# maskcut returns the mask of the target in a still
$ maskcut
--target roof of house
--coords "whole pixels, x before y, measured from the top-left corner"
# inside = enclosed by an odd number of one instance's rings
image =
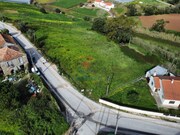
[[[157,81],[157,86],[160,86],[160,79],[162,83],[162,87],[164,92],[164,99],[173,100],[180,100],[180,77],[166,76],[158,76],[160,77],[154,77],[155,81],[156,83]],[[159,82],[158,83],[158,79],[156,78],[159,78]]]
[[[150,74],[151,75],[155,75],[153,74],[160,75],[164,75],[168,73],[168,70],[165,68],[158,65],[158,66],[155,67],[148,71]]]
[[[110,2],[105,2],[103,3],[107,6],[112,6],[112,3]]]
[[[6,34],[0,34],[0,47],[4,47],[3,46],[6,42],[14,44],[16,44],[16,43],[12,37],[10,35]]]
[[[16,44],[15,40],[12,38],[13,37],[7,34],[2,34],[2,35],[6,42],[14,44]]]
[[[5,41],[2,35],[0,33],[0,47],[4,47],[3,46],[5,43]]]
[[[5,48],[1,48],[0,51],[0,62],[4,61],[8,61],[19,57],[23,56],[23,53],[20,52],[9,48],[7,47],[3,47]]]
[[[102,2],[102,0],[95,0],[95,2]]]
[[[160,81],[159,77],[154,77],[155,87],[156,89],[160,89]]]

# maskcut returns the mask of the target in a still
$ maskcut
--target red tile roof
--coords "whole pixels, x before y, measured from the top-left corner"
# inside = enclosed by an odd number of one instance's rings
[[[0,47],[4,47],[3,46],[6,42],[14,44],[16,44],[16,43],[13,38],[9,35],[5,34],[0,34]]]
[[[113,4],[110,2],[104,2],[107,6],[111,6]]]
[[[5,41],[9,43],[16,44],[16,43],[12,37],[10,35],[6,34],[2,34],[3,37]]]
[[[95,2],[102,2],[102,0],[95,0]]]
[[[0,33],[0,47],[4,47],[3,46],[5,43],[5,41],[2,35]]]
[[[164,93],[164,98],[170,100],[180,100],[180,77],[163,77],[159,79],[162,79],[162,85]]]
[[[8,61],[19,57],[23,56],[23,53],[21,53],[15,50],[11,49],[7,47],[3,47],[5,48],[0,49],[0,62],[3,61]]]
[[[156,89],[160,89],[160,81],[159,77],[154,77],[155,87]]]

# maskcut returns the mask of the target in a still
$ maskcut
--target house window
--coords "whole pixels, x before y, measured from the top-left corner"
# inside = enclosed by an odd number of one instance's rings
[[[169,101],[169,104],[174,104],[176,102],[174,101]]]
[[[151,82],[151,85],[153,85],[153,82]]]
[[[10,62],[7,62],[7,66],[10,67]]]
[[[19,63],[23,64],[23,60],[21,56],[19,59],[18,57]]]

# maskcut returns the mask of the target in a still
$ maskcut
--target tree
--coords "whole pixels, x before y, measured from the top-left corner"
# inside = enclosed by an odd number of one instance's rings
[[[133,4],[131,4],[126,7],[128,8],[127,15],[130,16],[136,16],[138,14],[137,11],[136,6]]]
[[[122,17],[114,18],[109,20],[108,19],[106,24],[105,27],[105,33],[107,34],[108,38],[118,43],[127,43],[131,40],[133,32],[132,28],[134,25],[134,23],[132,19],[128,19],[127,17],[121,16]]]
[[[106,23],[105,19],[103,18],[95,18],[93,22],[92,29],[93,30],[98,31],[96,32],[104,33],[105,32],[104,27]]]
[[[152,30],[160,32],[164,32],[165,30],[165,26],[167,22],[168,24],[168,21],[163,20],[165,19],[159,19],[161,20],[156,20],[156,24],[155,22],[152,27],[149,29]]]
[[[2,29],[4,30],[0,30],[0,34],[9,34],[9,30],[7,29]]]
[[[174,5],[174,4],[178,4],[180,1],[178,0],[168,0],[167,2]]]
[[[28,31],[28,23],[26,22],[18,22],[17,25],[18,29],[20,29],[20,31],[24,33]]]
[[[145,15],[152,15],[156,14],[158,9],[157,8],[156,6],[152,5],[148,5],[144,7],[144,11]]]

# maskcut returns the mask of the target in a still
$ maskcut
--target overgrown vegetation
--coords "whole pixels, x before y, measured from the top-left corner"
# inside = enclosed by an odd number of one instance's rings
[[[151,28],[151,30],[157,31],[160,32],[165,32],[165,26],[167,22],[168,24],[168,21],[163,20],[165,19],[159,19],[161,20],[157,20],[156,23],[155,22]]]
[[[165,14],[180,13],[180,5],[170,6],[172,5],[166,6],[159,6],[151,4],[148,4],[142,5],[138,3],[138,4],[131,3],[127,5],[127,13],[125,13],[129,16],[137,16],[144,15],[148,16],[150,15]]]
[[[8,134],[6,135],[13,134],[31,134],[29,135],[36,134],[58,134],[56,135],[62,134],[67,130],[68,126],[64,119],[60,113],[54,99],[52,97],[48,91],[44,88],[41,93],[36,95],[35,97],[31,95],[28,91],[28,88],[26,87],[27,83],[28,83],[26,78],[21,81],[13,84],[9,82],[1,82],[0,85],[0,96],[1,100],[0,101],[0,134]],[[35,76],[34,75],[36,81],[37,79],[40,83],[40,80]]]
[[[131,40],[133,32],[132,28],[135,24],[132,20],[123,16],[115,18],[112,19],[108,19],[106,20],[102,18],[98,18],[94,19],[93,25],[92,26],[92,30],[94,30],[100,33],[105,35],[110,39],[116,42],[117,43],[129,43],[130,39]]]
[[[151,95],[148,87],[145,80],[141,80],[139,81],[126,86],[119,88],[119,90],[118,91],[114,91],[112,95],[111,93],[108,98],[108,100],[112,101],[121,105],[129,106],[130,107],[134,107],[142,109],[151,110],[157,111],[156,107],[156,103],[152,96]]]

